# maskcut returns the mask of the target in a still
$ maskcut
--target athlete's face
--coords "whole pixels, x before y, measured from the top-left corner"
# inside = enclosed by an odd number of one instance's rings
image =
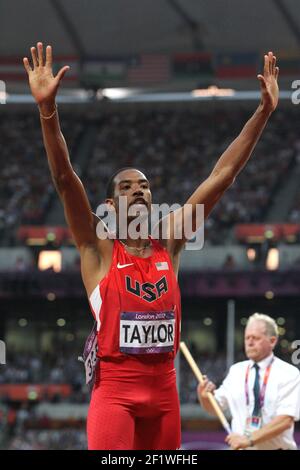
[[[275,336],[269,336],[266,332],[266,327],[263,321],[257,321],[253,320],[246,328],[245,333],[245,337],[244,339],[246,356],[256,362],[258,362],[270,355],[276,345],[277,339]]]
[[[114,181],[115,183],[114,198],[106,201],[114,206],[117,213],[121,209],[126,209],[126,214],[130,213],[130,207],[133,214],[140,209],[141,211],[145,211],[146,208],[148,212],[151,210],[152,197],[149,182],[144,174],[138,170],[130,169],[118,173]],[[125,206],[120,204],[120,196],[124,197],[122,202]]]

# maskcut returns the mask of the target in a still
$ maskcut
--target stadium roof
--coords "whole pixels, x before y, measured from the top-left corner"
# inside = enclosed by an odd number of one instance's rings
[[[185,91],[215,85],[225,88],[230,87],[241,90],[257,89],[256,73],[262,68],[262,58],[264,51],[273,50],[280,60],[280,76],[282,89],[290,89],[292,81],[300,77],[300,17],[299,0],[100,0],[1,0],[0,5],[0,80],[4,81],[8,92],[28,92],[28,86],[22,63],[22,57],[29,54],[30,47],[40,41],[54,47],[55,70],[68,63],[71,67],[64,80],[64,85],[95,90],[114,87],[151,88]]]
[[[202,49],[212,51],[238,51],[298,49],[300,37],[300,13],[299,0],[136,0],[2,0],[0,4],[0,56],[22,56],[27,52],[29,47],[39,40],[53,45],[58,55],[95,56],[111,54],[131,54],[144,52],[167,53],[193,51]]]

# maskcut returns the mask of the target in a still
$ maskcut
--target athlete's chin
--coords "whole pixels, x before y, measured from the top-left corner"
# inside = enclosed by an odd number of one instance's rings
[[[133,203],[129,205],[128,213],[129,212],[130,214],[130,211],[135,214],[136,213],[142,213],[147,212],[148,214],[149,209],[149,205],[145,202],[141,202],[139,203]]]

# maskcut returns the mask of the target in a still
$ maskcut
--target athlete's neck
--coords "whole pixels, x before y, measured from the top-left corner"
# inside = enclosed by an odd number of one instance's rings
[[[129,238],[127,239],[119,239],[119,241],[129,249],[144,250],[151,245],[151,242],[149,238],[145,239],[140,239],[134,240]]]

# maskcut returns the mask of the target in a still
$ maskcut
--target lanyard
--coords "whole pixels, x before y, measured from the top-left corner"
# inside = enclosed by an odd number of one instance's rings
[[[263,384],[261,388],[259,397],[261,410],[263,407],[265,398],[266,388],[269,377],[272,364],[274,360],[274,356],[272,358],[266,369],[264,377]],[[249,401],[250,403],[249,397],[248,382],[250,370],[250,364],[249,364],[246,371],[245,384],[245,392],[247,408],[249,405]]]

